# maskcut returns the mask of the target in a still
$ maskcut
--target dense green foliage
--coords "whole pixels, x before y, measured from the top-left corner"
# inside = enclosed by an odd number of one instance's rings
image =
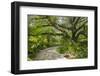
[[[39,16],[29,15],[28,18],[28,60],[34,60],[35,57],[39,51],[40,50],[50,47],[54,46],[58,46],[57,51],[62,54],[70,54],[74,56],[74,58],[87,58],[88,56],[88,49],[87,45],[88,41],[87,42],[88,38],[88,18],[86,17],[72,17],[66,16],[68,17],[63,16],[65,17],[59,16]]]

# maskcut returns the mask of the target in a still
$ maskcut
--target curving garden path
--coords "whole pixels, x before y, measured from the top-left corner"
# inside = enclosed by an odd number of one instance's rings
[[[59,52],[56,51],[56,48],[58,47],[49,47],[51,48],[47,48],[43,50],[40,50],[38,54],[36,55],[35,60],[53,60],[57,59],[64,58],[64,55],[59,53]]]

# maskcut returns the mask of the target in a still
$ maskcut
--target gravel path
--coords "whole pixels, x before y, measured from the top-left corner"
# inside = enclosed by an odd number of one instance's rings
[[[53,60],[57,59],[64,58],[64,56],[58,52],[56,50],[57,47],[52,47],[42,50],[40,50],[35,59],[36,60]]]

